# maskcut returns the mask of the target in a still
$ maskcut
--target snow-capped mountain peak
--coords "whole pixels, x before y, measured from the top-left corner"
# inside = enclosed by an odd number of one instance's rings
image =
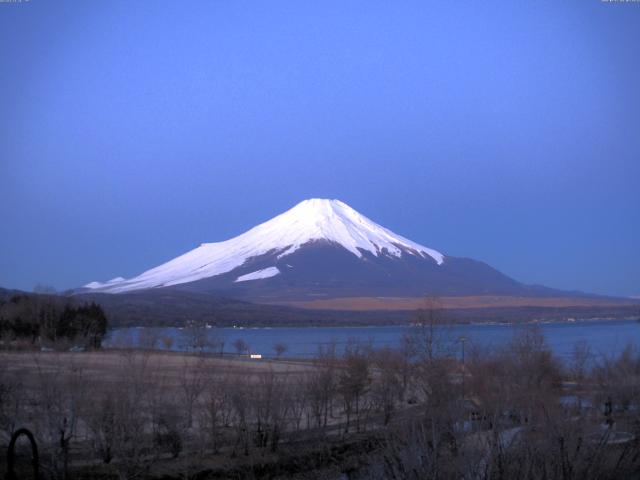
[[[377,224],[339,200],[310,199],[301,202],[289,210],[269,220],[230,240],[213,243],[205,243],[187,253],[131,279],[117,278],[105,283],[91,282],[83,288],[113,293],[187,283],[229,272],[242,265],[249,259],[274,252],[278,259],[290,255],[306,244],[316,241],[326,241],[339,245],[360,258],[366,251],[376,256],[385,255],[399,258],[404,254],[431,258],[440,266],[445,259],[441,253],[411,241]],[[279,271],[275,266],[237,278],[238,282],[278,275]]]
[[[368,251],[378,256],[385,248],[390,255],[400,256],[402,250],[429,255],[438,263],[442,263],[443,255],[436,251],[423,246],[396,234],[374,222],[339,200],[317,199],[309,199],[300,203],[288,211],[263,224],[259,225],[245,234],[256,233],[277,241],[280,246],[289,246],[280,256],[291,253],[307,242],[315,240],[325,240],[338,243],[358,257],[362,256],[361,250]]]

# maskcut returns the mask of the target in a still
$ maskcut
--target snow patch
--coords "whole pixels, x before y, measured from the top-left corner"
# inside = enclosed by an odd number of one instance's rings
[[[269,278],[278,275],[280,272],[277,267],[268,267],[268,268],[260,270],[247,274],[241,276],[236,279],[235,282],[241,282],[260,279]]]

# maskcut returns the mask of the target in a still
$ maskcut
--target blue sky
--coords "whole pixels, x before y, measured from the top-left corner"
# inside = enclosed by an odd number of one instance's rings
[[[117,276],[132,276],[205,242],[228,239],[310,197],[338,198],[395,232],[450,255],[477,258],[524,282],[614,295],[640,295],[640,4],[590,0],[522,2],[361,2],[125,1],[91,2],[33,0],[0,5],[0,286],[31,290],[37,282],[62,289]]]

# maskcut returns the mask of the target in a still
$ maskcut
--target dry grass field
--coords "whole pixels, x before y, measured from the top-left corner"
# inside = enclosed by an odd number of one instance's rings
[[[263,359],[253,360],[246,358],[223,358],[215,356],[204,356],[186,353],[176,352],[129,350],[108,350],[102,351],[76,353],[64,352],[0,352],[0,361],[4,366],[5,374],[15,375],[25,379],[34,378],[35,374],[53,374],[63,367],[69,371],[80,371],[88,379],[99,379],[103,381],[117,381],[121,374],[129,372],[132,365],[144,365],[149,376],[161,375],[165,381],[165,387],[177,387],[183,377],[185,370],[191,371],[196,368],[228,374],[239,374],[250,375],[271,372],[279,374],[302,374],[313,369],[312,364],[299,361],[280,361]]]
[[[473,309],[511,307],[598,307],[636,305],[640,303],[637,299],[626,299],[590,297],[529,297],[495,296],[483,296],[438,297],[439,307],[446,309]],[[345,311],[343,310],[362,311],[386,310],[391,311],[413,310],[425,308],[425,298],[421,297],[344,297],[346,298],[323,299],[304,301],[294,301],[286,302],[286,305],[309,309]]]

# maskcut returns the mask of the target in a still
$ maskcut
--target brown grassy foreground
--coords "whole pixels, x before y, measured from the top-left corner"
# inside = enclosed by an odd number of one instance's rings
[[[77,369],[88,379],[98,379],[102,382],[118,382],[124,370],[141,362],[154,375],[161,375],[164,388],[179,388],[186,370],[198,368],[217,373],[253,375],[266,372],[291,375],[302,374],[314,368],[310,362],[264,360],[256,361],[244,358],[210,356],[176,352],[123,350],[104,350],[78,353],[60,352],[0,352],[0,357],[5,365],[4,374],[20,376],[28,382],[35,379],[33,372],[44,375],[55,374],[60,368]]]
[[[440,351],[446,331],[434,329],[433,318],[426,318],[397,350],[376,351],[364,345],[350,344],[344,355],[337,355],[332,347],[320,352],[314,362],[298,362],[219,358],[200,354],[178,354],[128,350],[84,353],[0,352],[0,465],[4,468],[6,446],[11,433],[22,426],[34,431],[41,453],[42,478],[177,479],[269,478],[278,479],[531,479],[635,478],[640,469],[640,354],[629,348],[618,357],[600,360],[589,369],[590,351],[579,343],[569,364],[559,365],[537,330],[525,330],[500,352],[467,351],[464,363]],[[22,457],[20,473],[26,474],[28,459]]]
[[[597,297],[520,297],[487,295],[478,296],[439,297],[440,308],[447,309],[469,309],[515,307],[596,307],[619,306],[640,306],[640,302],[636,299],[601,298]],[[287,305],[302,308],[324,310],[342,310],[365,311],[387,310],[391,311],[414,310],[425,308],[425,297],[344,297],[346,298],[319,299],[304,301],[279,302]]]

